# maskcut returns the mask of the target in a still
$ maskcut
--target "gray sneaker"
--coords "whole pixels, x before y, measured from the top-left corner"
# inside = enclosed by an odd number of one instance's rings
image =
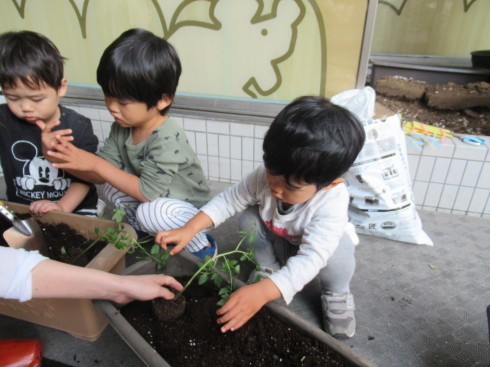
[[[341,295],[333,295],[325,294],[321,296],[323,315],[324,330],[336,338],[341,339],[351,338],[355,334],[356,326],[356,321],[354,312],[355,308],[353,295],[349,293]]]

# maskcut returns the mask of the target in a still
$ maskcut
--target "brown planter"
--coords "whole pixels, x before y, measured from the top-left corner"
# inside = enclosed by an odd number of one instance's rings
[[[104,313],[108,319],[110,324],[147,367],[172,367],[132,326],[119,311],[117,307],[111,302],[100,300],[95,301],[96,307]],[[274,315],[287,324],[300,331],[304,334],[319,341],[338,353],[343,357],[347,365],[355,367],[374,367],[374,365],[357,354],[345,344],[337,340],[314,325],[303,319],[283,305],[275,302],[270,302],[266,306]],[[195,265],[200,264],[196,257],[182,250],[179,255],[171,258],[168,262],[168,266],[164,271],[165,274],[176,276],[187,275],[191,274],[196,269]],[[150,274],[156,272],[154,263],[150,261],[141,261],[134,264],[123,271],[123,274],[130,275]],[[245,284],[236,278],[235,283],[240,286]],[[225,279],[227,275],[221,274]]]
[[[83,299],[37,299],[25,302],[20,302],[13,300],[0,299],[0,313],[12,317],[66,332],[77,338],[89,341],[96,341],[107,325],[107,320],[94,306],[91,300]],[[116,226],[115,222],[107,220],[87,217],[74,214],[55,212],[50,212],[40,218],[41,222],[50,224],[65,223],[87,238],[96,239],[95,228],[105,229]],[[86,267],[97,269],[113,273],[121,272],[125,267],[125,254],[128,250],[119,250],[109,243]],[[8,206],[15,212],[21,214],[29,211],[26,205],[7,202]],[[133,228],[125,224],[127,228],[136,239],[136,234]]]

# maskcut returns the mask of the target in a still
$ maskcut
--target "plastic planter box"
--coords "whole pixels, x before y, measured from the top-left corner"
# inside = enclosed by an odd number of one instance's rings
[[[82,299],[37,299],[25,302],[20,302],[13,300],[0,299],[0,313],[12,317],[66,332],[77,338],[89,341],[96,341],[108,324],[107,320],[94,306],[92,300]],[[106,229],[117,225],[113,222],[108,220],[93,218],[72,214],[56,212],[50,212],[40,218],[39,221],[50,224],[65,223],[87,238],[96,239],[95,228]],[[119,250],[109,243],[86,267],[93,268],[113,273],[121,272],[125,267],[125,254],[128,250]],[[8,206],[15,212],[20,214],[28,212],[28,206],[14,203],[7,202]],[[136,234],[133,228],[126,224],[125,225],[136,239]]]
[[[119,311],[115,304],[109,301],[98,300],[94,303],[107,317],[111,325],[121,337],[136,354],[146,366],[153,367],[172,367],[167,361],[163,359],[133,327]],[[313,338],[323,343],[341,355],[349,366],[362,367],[374,367],[374,365],[355,353],[347,346],[307,321],[297,315],[281,304],[275,302],[271,302],[265,306],[278,318],[292,327]],[[182,250],[179,255],[171,258],[168,262],[168,266],[164,271],[165,274],[174,276],[189,275],[196,269],[195,264],[200,263],[194,256]],[[155,265],[150,261],[140,261],[127,268],[123,273],[127,275],[135,275],[155,273]],[[244,283],[236,279],[236,284],[241,285]]]

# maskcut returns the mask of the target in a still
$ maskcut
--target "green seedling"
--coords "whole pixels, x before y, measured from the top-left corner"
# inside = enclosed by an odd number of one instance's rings
[[[227,252],[218,254],[212,258],[207,256],[202,264],[186,283],[184,287],[175,297],[179,297],[190,285],[198,277],[198,284],[201,285],[211,280],[219,290],[218,294],[220,298],[217,304],[220,306],[224,305],[232,293],[237,287],[233,277],[239,275],[241,268],[241,264],[245,261],[252,263],[259,269],[260,267],[255,261],[255,247],[248,250],[239,249],[247,237],[249,242],[253,242],[256,235],[254,226],[248,232],[240,232],[241,238],[235,249]],[[224,280],[220,273],[225,273],[227,280]],[[229,258],[239,256],[239,259]],[[219,266],[217,260],[221,259]]]
[[[144,259],[149,259],[155,262],[158,270],[164,269],[166,265],[166,262],[170,255],[169,251],[163,251],[158,244],[154,243],[149,252],[143,245],[149,243],[153,239],[138,241],[132,237],[131,233],[123,227],[123,220],[126,214],[125,210],[121,208],[114,208],[112,219],[118,226],[109,228],[104,231],[97,227],[95,231],[98,236],[77,258],[85,253],[96,244],[101,241],[113,244],[119,250],[129,248],[128,252],[133,253],[137,250],[145,255]]]

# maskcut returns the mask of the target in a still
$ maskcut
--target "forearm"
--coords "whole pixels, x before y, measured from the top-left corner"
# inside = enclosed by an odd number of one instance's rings
[[[274,282],[270,279],[269,278],[265,278],[258,282],[257,284],[262,287],[261,288],[263,293],[265,304],[271,301],[279,298],[282,296],[281,292]]]
[[[58,201],[58,205],[62,208],[64,212],[70,213],[74,211],[82,201],[83,201],[90,189],[89,185],[77,182],[73,182],[70,186],[63,197]]]
[[[214,225],[214,224],[211,218],[205,213],[201,211],[199,211],[196,215],[187,222],[183,227],[184,228],[188,231],[194,235],[205,229],[210,227]]]
[[[32,271],[32,292],[33,298],[83,298],[106,299],[113,299],[120,290],[120,283],[115,275],[88,268],[82,268],[50,260],[45,260],[37,265]]]
[[[63,169],[67,172],[73,176],[74,176],[82,180],[96,184],[102,184],[105,182],[99,175],[94,172],[83,171],[79,171],[67,169]]]
[[[98,175],[102,180],[102,181],[110,184],[120,191],[136,199],[141,202],[148,202],[149,200],[144,196],[140,190],[139,185],[140,180],[139,177],[124,171],[116,167],[109,162],[99,157],[100,161],[97,165],[94,173]]]

